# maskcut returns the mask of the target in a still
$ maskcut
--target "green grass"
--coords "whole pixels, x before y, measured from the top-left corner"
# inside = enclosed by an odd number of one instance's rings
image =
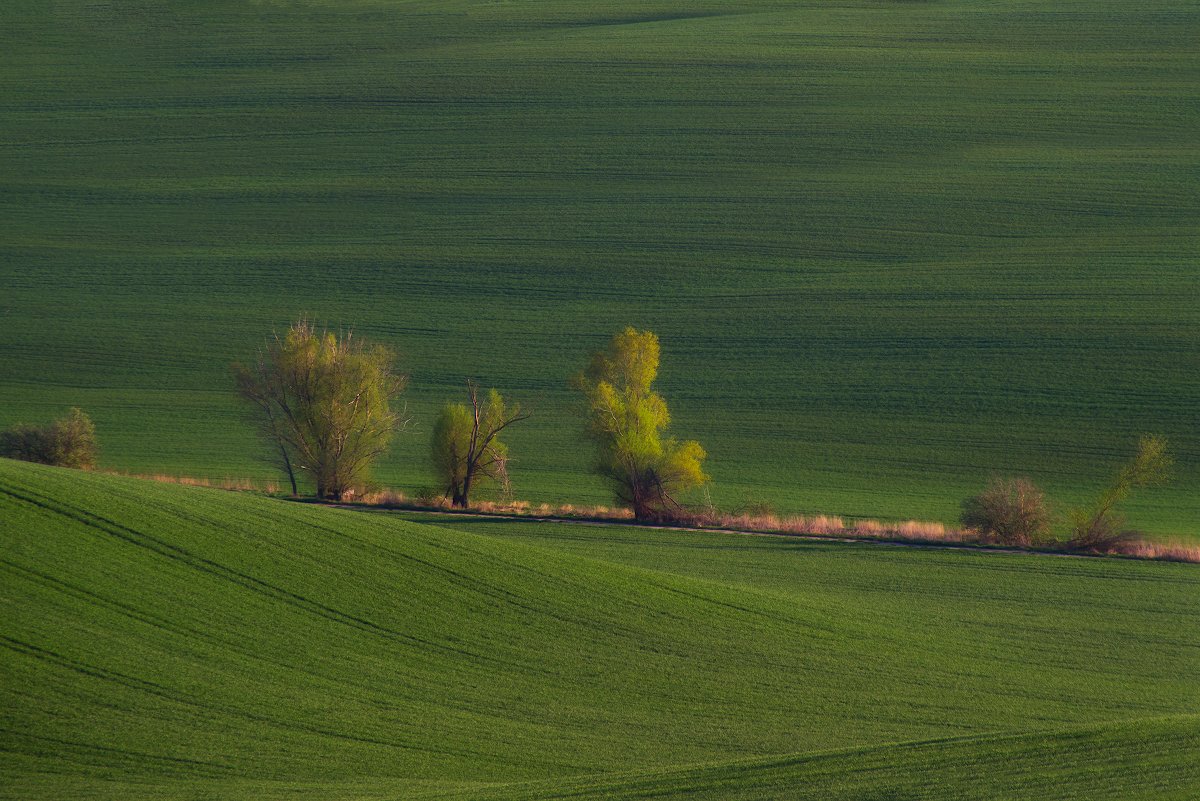
[[[528,785],[485,791],[474,790],[456,797],[481,799],[627,799],[662,798],[760,801],[775,798],[845,801],[927,799],[1028,798],[1051,799],[1111,798],[1116,799],[1189,799],[1199,778],[1196,766],[1182,766],[1179,756],[1200,748],[1200,726],[1194,716],[1162,721],[1149,721],[1034,735],[963,738],[724,764],[596,781],[567,781],[544,786]]]
[[[561,797],[768,798],[1010,798],[1035,793],[1048,798],[1187,798],[1200,790],[1194,755],[1200,732],[1200,613],[1195,604],[1200,575],[1193,565],[799,542],[776,539],[511,523],[418,524],[393,514],[368,514],[0,461],[0,720],[0,796],[19,798],[550,798]]]
[[[538,416],[512,435],[516,491],[535,500],[604,501],[573,417],[567,379],[611,333],[629,323],[657,330],[664,344],[663,386],[679,432],[709,449],[715,500],[730,507],[760,497],[787,511],[948,519],[992,472],[1027,474],[1049,487],[1061,508],[1094,495],[1143,431],[1168,435],[1180,462],[1176,483],[1134,499],[1130,522],[1158,534],[1200,535],[1200,283],[1198,279],[1200,11],[1190,0],[843,3],[756,0],[552,2],[190,2],[52,3],[10,0],[0,10],[0,424],[51,418],[73,403],[94,414],[109,467],[217,476],[268,475],[233,400],[226,367],[302,312],[398,347],[413,378],[410,407],[418,422],[379,471],[382,480],[411,489],[430,482],[424,458],[433,413],[470,375],[508,391]]]

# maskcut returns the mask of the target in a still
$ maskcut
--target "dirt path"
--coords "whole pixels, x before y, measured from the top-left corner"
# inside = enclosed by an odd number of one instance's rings
[[[888,545],[900,547],[967,551],[990,554],[1017,554],[1081,559],[1104,558],[1105,554],[1080,554],[961,543],[879,537],[860,537],[841,535],[796,534],[784,532],[757,531],[726,528],[708,528],[661,524],[638,523],[633,521],[573,518],[549,516],[534,516],[465,511],[411,509],[395,507],[378,507],[356,504],[326,504],[336,508],[369,513],[389,513],[444,518],[449,522],[455,518],[497,520],[518,523],[546,523],[604,527],[621,527],[660,531],[782,538],[821,543],[862,543]]]

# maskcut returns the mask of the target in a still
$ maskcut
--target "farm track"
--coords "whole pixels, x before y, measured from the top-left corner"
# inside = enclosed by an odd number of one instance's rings
[[[1011,555],[1018,554],[1085,559],[1106,558],[1105,554],[1081,554],[1056,551],[989,546],[948,542],[907,540],[902,538],[808,534],[724,528],[694,527],[666,524],[638,523],[634,521],[583,519],[567,517],[499,514],[486,512],[395,508],[374,508],[366,505],[329,503],[324,506],[361,512],[394,513],[401,515],[439,517],[448,522],[457,518],[495,520],[517,523],[536,523],[614,527],[660,531],[673,531],[690,533],[784,538],[794,540],[826,543],[833,542],[861,544],[867,543],[903,547],[967,551]]]

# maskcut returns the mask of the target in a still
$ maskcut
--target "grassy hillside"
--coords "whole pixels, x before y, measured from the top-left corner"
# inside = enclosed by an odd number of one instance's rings
[[[704,576],[696,561],[663,541],[656,567],[606,557],[602,534],[589,554],[520,542],[501,533],[457,531],[398,519],[0,461],[0,673],[0,795],[16,798],[387,797],[547,798],[584,788],[597,797],[657,789],[670,798],[700,789],[714,797],[798,797],[799,791],[910,797],[913,764],[926,765],[947,799],[969,787],[974,798],[1003,798],[1041,777],[1090,798],[1187,796],[1200,788],[1192,754],[1200,729],[1200,645],[1194,600],[1200,575],[1191,565],[948,552],[925,573],[904,549],[810,546],[755,539],[755,553],[737,555],[745,539],[696,538],[701,547],[731,546],[729,577]],[[837,574],[857,576],[861,589],[831,587]]]
[[[1200,772],[1193,765],[1183,766],[1179,757],[1200,748],[1200,727],[1195,716],[1164,721],[1135,722],[1111,727],[1093,727],[1052,734],[967,738],[725,764],[597,781],[571,781],[542,785],[520,785],[485,791],[474,790],[456,797],[480,799],[635,799],[654,798],[741,801],[781,798],[817,801],[860,801],[864,799],[1003,799],[1032,798],[1069,801],[1084,798],[1190,800]]]
[[[1095,490],[1144,430],[1170,436],[1182,464],[1175,487],[1142,496],[1132,522],[1160,533],[1196,533],[1200,512],[1200,283],[1198,279],[1200,10],[1190,1],[840,3],[755,0],[554,2],[56,2],[12,0],[0,8],[0,315],[0,425],[54,416],[73,403],[94,413],[111,467],[219,476],[266,475],[232,400],[226,366],[301,312],[395,345],[414,376],[409,405],[421,426],[401,441],[380,477],[411,488],[428,482],[424,456],[433,410],[471,375],[509,390],[538,416],[513,436],[517,490],[532,499],[601,500],[578,440],[565,381],[613,331],[630,323],[658,330],[664,341],[663,385],[680,431],[709,448],[717,501],[733,506],[753,494],[791,511],[946,518],[992,471],[1028,473],[1071,502]]]

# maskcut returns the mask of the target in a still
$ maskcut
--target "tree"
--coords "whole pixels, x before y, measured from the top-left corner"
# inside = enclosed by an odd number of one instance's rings
[[[587,432],[598,448],[597,472],[611,483],[618,502],[631,508],[636,519],[664,519],[680,508],[676,494],[709,481],[702,468],[706,453],[697,442],[662,438],[670,420],[666,402],[652,387],[659,367],[660,349],[655,333],[628,328],[613,337],[606,350],[594,354],[588,368],[573,381],[586,399],[588,418]]]
[[[498,437],[505,428],[530,416],[521,414],[519,405],[507,406],[499,392],[490,389],[487,402],[481,404],[475,384],[468,379],[467,389],[470,406],[460,403],[449,403],[444,406],[433,428],[432,457],[435,469],[445,485],[454,506],[464,508],[468,506],[470,493],[475,482],[482,478],[507,484],[508,448]]]
[[[1049,518],[1043,493],[1029,480],[1024,478],[1008,479],[995,478],[991,480],[983,492],[964,500],[960,520],[964,526],[978,530],[983,542],[1009,545],[1030,546],[1044,539],[1048,533]]]
[[[408,377],[394,371],[395,356],[387,347],[362,342],[348,333],[340,337],[328,331],[318,332],[309,321],[300,318],[282,337],[275,335],[259,353],[253,366],[233,365],[239,394],[252,408],[261,435],[270,443],[282,470],[288,475],[293,494],[297,494],[297,473],[310,475],[318,498],[339,501],[351,489],[366,484],[372,462],[384,453],[394,433],[408,423],[406,416],[391,409],[391,404],[403,393]]]
[[[72,407],[64,417],[44,426],[20,424],[0,433],[0,456],[51,465],[85,470],[94,468],[98,455],[94,425],[88,416],[78,408]]]
[[[1118,505],[1128,498],[1134,489],[1164,483],[1168,480],[1173,462],[1167,451],[1168,445],[1166,438],[1155,435],[1141,436],[1134,456],[1117,473],[1109,487],[1103,491],[1092,509],[1075,509],[1072,514],[1072,535],[1067,545],[1075,550],[1094,551],[1107,551],[1135,537],[1137,532],[1124,529],[1125,519],[1117,510]]]

